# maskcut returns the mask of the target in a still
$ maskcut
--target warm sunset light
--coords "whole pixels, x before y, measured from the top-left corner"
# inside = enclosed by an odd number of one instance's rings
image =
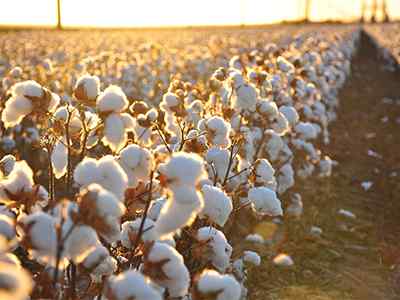
[[[91,26],[114,27],[196,25],[249,24],[275,23],[284,20],[294,20],[303,18],[305,1],[301,0],[282,0],[278,1],[258,0],[204,0],[200,1],[194,0],[147,0],[143,1],[135,0],[61,0],[62,14],[62,21],[65,26]],[[0,24],[37,25],[52,25],[56,23],[56,0],[16,0],[10,1],[0,0],[5,3],[0,11]],[[358,19],[360,15],[362,0],[313,0],[310,14],[311,19],[316,21],[329,19],[348,20]],[[400,17],[400,1],[394,0],[388,0],[388,6],[392,18]],[[367,3],[372,1],[366,0]]]

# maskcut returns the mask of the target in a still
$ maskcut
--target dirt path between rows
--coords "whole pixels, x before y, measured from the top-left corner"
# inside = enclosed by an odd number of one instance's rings
[[[339,96],[341,105],[338,112],[338,120],[331,125],[331,142],[325,152],[339,163],[330,179],[326,180],[313,179],[300,185],[299,191],[303,195],[304,215],[300,221],[289,221],[284,230],[287,238],[281,250],[291,255],[295,262],[294,267],[286,269],[271,266],[270,249],[258,249],[265,259],[262,267],[250,273],[250,299],[283,299],[310,300],[357,299],[361,300],[400,299],[398,295],[400,288],[400,262],[400,73],[384,70],[382,61],[378,59],[377,50],[367,35],[363,34],[359,53],[353,60],[353,73]],[[320,239],[310,239],[308,233],[311,226],[318,226],[324,230]],[[355,215],[355,219],[339,217],[338,209],[350,210]],[[362,183],[373,183],[367,190],[362,187]]]

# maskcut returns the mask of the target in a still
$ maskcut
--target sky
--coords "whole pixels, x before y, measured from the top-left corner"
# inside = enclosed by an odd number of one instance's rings
[[[251,24],[273,23],[283,20],[299,19],[304,12],[304,0],[299,0],[61,0],[62,6],[62,23],[67,26],[97,26],[108,27],[153,26],[198,25]],[[54,25],[56,21],[56,0],[0,0],[0,25]],[[312,0],[311,19],[315,21],[329,19],[341,19],[350,20],[359,17],[361,9],[361,0]],[[400,18],[400,0],[387,0],[389,10],[393,18]]]

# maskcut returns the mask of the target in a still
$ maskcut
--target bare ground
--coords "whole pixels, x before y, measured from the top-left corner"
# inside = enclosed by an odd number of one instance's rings
[[[262,266],[249,273],[250,299],[317,300],[347,299],[356,300],[400,299],[397,293],[400,287],[400,195],[400,73],[385,70],[369,37],[364,33],[360,52],[353,60],[353,74],[339,96],[341,103],[337,121],[331,125],[332,140],[325,152],[339,163],[330,179],[315,179],[299,184],[297,188],[303,197],[304,207],[304,214],[300,221],[287,220],[282,228],[274,232],[282,238],[282,243],[276,248],[243,244],[244,248],[257,249],[263,258]],[[270,262],[273,255],[279,252],[290,253],[296,265],[289,268],[276,267]],[[265,222],[252,230],[265,235],[277,229],[270,223]],[[310,238],[308,231],[313,225],[321,227],[323,231],[321,238]],[[339,209],[351,210],[356,216],[355,220],[341,218],[337,213]],[[372,181],[372,187],[366,191],[361,187],[361,182]],[[382,100],[386,97],[395,100],[390,104]]]

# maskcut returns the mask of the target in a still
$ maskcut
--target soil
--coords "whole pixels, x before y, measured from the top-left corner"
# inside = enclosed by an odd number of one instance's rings
[[[300,220],[287,220],[280,233],[282,242],[278,249],[272,249],[265,246],[243,245],[248,248],[255,248],[263,256],[262,266],[248,273],[249,299],[278,299],[315,300],[350,299],[355,300],[400,299],[400,213],[400,72],[388,70],[380,59],[376,48],[367,34],[363,33],[359,53],[353,58],[352,75],[339,95],[340,103],[337,121],[331,124],[331,143],[324,152],[339,163],[329,180],[314,178],[297,186],[297,190],[302,194],[304,205],[304,214]],[[289,254],[294,259],[294,266],[285,268],[273,266],[271,259],[278,251]],[[320,238],[311,237],[309,233],[311,226],[317,226],[324,230]],[[356,215],[355,220],[338,215],[339,209],[349,210]],[[264,223],[252,230],[264,233],[273,225]],[[372,186],[366,191],[362,186],[362,182],[371,182]]]

